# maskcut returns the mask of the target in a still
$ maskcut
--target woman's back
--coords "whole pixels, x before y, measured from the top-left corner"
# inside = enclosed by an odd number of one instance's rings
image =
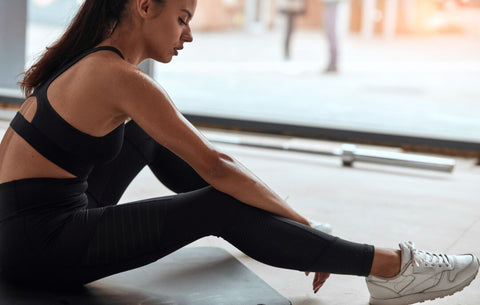
[[[66,134],[63,138],[67,137],[73,141],[76,139],[77,145],[82,145],[84,141],[97,143],[101,139],[116,130],[127,118],[115,105],[120,97],[115,95],[114,78],[119,76],[118,72],[122,65],[127,65],[120,56],[111,52],[96,52],[82,58],[65,71],[52,80],[50,85],[46,82],[44,90],[38,90],[24,102],[19,111],[26,120],[31,123],[39,110],[50,112],[42,124],[38,123],[40,132],[46,132],[47,127],[57,130],[66,128]],[[55,157],[48,158],[33,147],[30,142],[9,127],[0,145],[0,183],[27,178],[49,177],[54,178],[71,178],[79,176],[53,162]],[[63,124],[56,128],[54,124],[56,120]],[[72,132],[80,137],[69,136],[68,132]],[[62,147],[66,143],[57,143]],[[77,148],[78,152],[84,145]],[[112,146],[110,142],[108,146]]]

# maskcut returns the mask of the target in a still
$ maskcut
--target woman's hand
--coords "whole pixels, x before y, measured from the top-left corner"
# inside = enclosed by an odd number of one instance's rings
[[[330,275],[330,273],[326,273],[316,272],[315,275],[313,282],[313,289],[314,293],[317,293],[318,291],[323,285]],[[306,272],[304,273],[308,276],[310,273],[311,272]]]
[[[316,272],[314,277],[313,284],[313,289],[314,293],[317,293],[318,291],[323,285],[329,277],[330,275],[330,273],[328,273]],[[312,222],[307,220],[307,226],[312,227]],[[309,272],[305,272],[306,276],[307,276],[311,273]]]

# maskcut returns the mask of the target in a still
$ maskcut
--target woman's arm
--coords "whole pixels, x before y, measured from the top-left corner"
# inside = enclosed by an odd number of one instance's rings
[[[184,117],[176,108],[167,93],[155,82],[141,71],[129,69],[118,74],[116,87],[118,88],[116,96],[120,109],[137,123],[143,129],[158,142],[176,154],[192,166],[202,178],[218,190],[231,196],[242,202],[293,220],[309,225],[308,221],[294,210],[255,175],[233,158],[219,151],[190,123]]]

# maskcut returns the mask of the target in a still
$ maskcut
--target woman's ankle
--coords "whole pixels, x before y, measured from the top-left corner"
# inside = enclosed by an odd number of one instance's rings
[[[390,278],[395,276],[399,274],[401,269],[401,254],[400,250],[378,248],[380,249],[375,249],[375,253],[371,270],[370,275],[386,278]]]

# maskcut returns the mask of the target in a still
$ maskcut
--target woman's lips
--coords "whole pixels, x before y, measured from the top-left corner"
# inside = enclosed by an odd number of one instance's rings
[[[178,47],[180,48],[174,48],[174,55],[178,55],[179,52],[178,51],[183,49],[183,47]]]

